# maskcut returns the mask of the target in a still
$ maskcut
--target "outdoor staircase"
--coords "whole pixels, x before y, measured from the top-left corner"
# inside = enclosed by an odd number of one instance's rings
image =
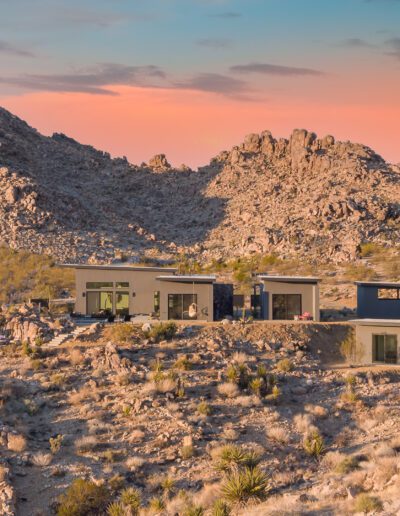
[[[53,339],[45,345],[48,347],[57,347],[59,346],[68,340],[72,340],[74,339],[84,331],[87,329],[87,326],[77,326],[74,330],[68,333],[62,333],[53,338]]]

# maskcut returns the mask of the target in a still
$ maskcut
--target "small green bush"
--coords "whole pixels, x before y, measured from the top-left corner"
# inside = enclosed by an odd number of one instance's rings
[[[212,411],[212,409],[210,405],[206,402],[204,400],[197,405],[197,412],[202,415],[207,416],[211,415]]]
[[[284,372],[289,372],[293,370],[293,364],[290,359],[286,358],[281,360],[276,364],[276,367],[279,371]]]
[[[222,484],[221,489],[222,496],[229,502],[237,504],[243,504],[250,501],[263,500],[266,496],[269,487],[267,476],[257,467],[253,468],[233,469],[227,474]]]
[[[132,342],[133,332],[133,327],[131,323],[116,323],[118,324],[113,324],[107,327],[104,331],[104,335],[106,339],[110,340],[119,344],[124,344]]]
[[[214,504],[212,510],[212,516],[230,516],[231,512],[231,511],[228,505],[225,501],[221,500],[217,500]]]
[[[341,461],[335,468],[335,472],[339,474],[347,474],[354,470],[358,468],[358,460],[354,457],[347,457]]]
[[[312,433],[306,436],[303,442],[303,447],[307,454],[316,458],[320,457],[324,450],[324,442],[322,437],[317,430],[312,432]]]
[[[354,508],[355,512],[361,513],[365,513],[378,512],[382,511],[383,507],[382,503],[379,498],[371,496],[365,493],[360,493],[356,498],[354,504]]]
[[[169,340],[173,338],[176,334],[178,329],[176,323],[170,321],[167,322],[161,322],[155,325],[146,333],[146,337],[153,339],[157,342],[163,340]]]
[[[75,479],[68,489],[58,498],[59,504],[57,511],[57,516],[87,516],[93,514],[100,514],[106,510],[109,500],[110,495],[107,489],[104,485],[98,485],[92,481],[86,480],[82,478]]]

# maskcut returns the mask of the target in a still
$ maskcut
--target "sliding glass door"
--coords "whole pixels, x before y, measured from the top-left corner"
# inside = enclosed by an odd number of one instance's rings
[[[397,335],[373,335],[373,362],[382,362],[391,364],[395,364],[398,362],[397,339]]]
[[[100,314],[102,313],[111,314],[113,310],[113,292],[105,291],[89,291],[86,293],[87,305],[87,314],[92,315]]]
[[[197,317],[189,317],[189,308],[192,303],[195,303],[197,306],[197,294],[168,294],[168,319],[182,320],[197,319]]]
[[[302,313],[302,298],[301,294],[273,294],[272,299],[272,311],[274,320],[293,320],[296,316],[300,316]]]

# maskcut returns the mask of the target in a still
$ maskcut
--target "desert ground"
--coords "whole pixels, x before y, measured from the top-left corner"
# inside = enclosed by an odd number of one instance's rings
[[[27,349],[10,344],[1,348],[0,378],[1,472],[0,497],[3,514],[30,515],[203,515],[376,514],[394,515],[400,512],[400,438],[400,371],[398,367],[355,368],[347,365],[341,350],[352,329],[348,323],[262,323],[245,324],[156,325],[146,331],[130,323],[105,326],[94,324],[76,339],[53,349],[43,345]]]

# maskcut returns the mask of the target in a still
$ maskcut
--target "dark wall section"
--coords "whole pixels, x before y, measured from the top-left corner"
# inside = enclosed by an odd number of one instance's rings
[[[358,285],[357,292],[357,316],[360,318],[385,319],[400,319],[400,300],[396,299],[379,299],[378,296],[379,285],[370,286],[362,285]]]
[[[229,284],[215,283],[213,287],[214,287],[214,320],[217,321],[222,319],[228,316],[233,317],[233,285]]]

